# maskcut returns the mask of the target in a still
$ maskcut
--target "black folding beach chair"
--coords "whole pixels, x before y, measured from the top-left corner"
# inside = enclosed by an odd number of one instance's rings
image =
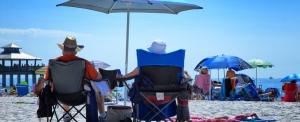
[[[75,60],[67,62],[60,61],[54,60],[49,60],[49,74],[50,84],[53,83],[54,87],[53,93],[57,100],[57,104],[53,106],[53,112],[56,117],[57,122],[58,121],[62,120],[65,115],[68,113],[72,120],[78,121],[74,117],[79,114],[85,118],[87,122],[96,121],[98,121],[97,111],[97,105],[95,97],[95,93],[92,89],[88,91],[83,88],[83,84],[85,83],[89,84],[89,81],[84,79],[85,77],[85,60]],[[60,117],[58,117],[57,112],[58,106],[63,109],[62,104],[69,105],[70,109]],[[72,115],[70,112],[75,109],[76,113]],[[85,107],[86,109],[86,113],[81,113],[81,112]],[[51,121],[53,116],[52,116],[50,120]],[[82,105],[81,107],[78,105]]]
[[[99,68],[99,71],[102,76],[102,80],[106,80],[108,83],[111,90],[113,90],[117,87],[122,87],[124,86],[120,85],[121,83],[124,84],[121,82],[118,83],[117,79],[116,81],[116,74],[118,74],[118,69],[112,70],[106,70]],[[118,97],[118,93],[116,93],[116,96],[112,96],[116,98],[117,101]]]
[[[177,121],[185,121],[189,120],[189,114],[188,107],[187,103],[189,98],[189,94],[187,90],[188,83],[186,81],[184,86],[182,83],[181,84],[184,62],[184,56],[185,52],[184,50],[180,50],[166,54],[158,55],[159,54],[150,53],[144,50],[138,49],[137,51],[137,55],[139,71],[139,76],[136,76],[133,84],[128,94],[131,98],[130,99],[133,104],[132,108],[134,108],[133,115],[134,121],[139,121],[143,120],[148,121],[157,120],[155,121],[168,119],[168,120],[173,121],[170,117],[177,115]],[[175,99],[178,98],[178,107],[177,105]],[[121,80],[129,80],[127,79],[118,79]]]

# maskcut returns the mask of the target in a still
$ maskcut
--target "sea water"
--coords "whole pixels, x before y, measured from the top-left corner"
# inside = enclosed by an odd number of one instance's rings
[[[259,87],[257,86],[261,85],[263,90],[267,89],[268,88],[277,88],[281,91],[283,83],[279,81],[283,78],[276,78],[272,79],[266,78],[258,78],[258,80],[256,86]],[[125,84],[124,87],[117,87],[118,92],[122,94],[123,96],[123,90],[124,92]],[[28,78],[29,81],[28,84],[30,88],[33,84],[32,83],[32,78]],[[10,82],[9,78],[7,78],[6,81],[6,85],[7,85],[11,84],[8,82]],[[126,82],[129,84],[132,84],[133,82],[133,80],[131,80]],[[2,87],[2,78],[0,78],[0,87]],[[14,78],[14,84],[18,83],[17,82],[17,78]],[[218,78],[212,78],[212,80],[218,81]],[[25,81],[25,78],[21,78],[21,81]],[[220,77],[219,81],[223,80]],[[300,84],[300,82],[297,82],[297,84]],[[5,87],[7,88],[11,87],[9,86]],[[255,79],[255,78],[253,79],[254,81]],[[255,81],[253,82],[256,83]]]

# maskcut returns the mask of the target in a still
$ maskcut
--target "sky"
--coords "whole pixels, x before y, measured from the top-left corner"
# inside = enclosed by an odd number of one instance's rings
[[[199,73],[193,70],[197,64],[203,59],[207,57],[225,54],[239,57],[246,61],[257,58],[267,61],[275,65],[275,67],[266,69],[260,68],[257,69],[259,78],[266,78],[270,77],[279,78],[295,73],[299,73],[299,65],[300,58],[298,53],[300,42],[300,0],[225,0],[185,0],[191,3],[201,6],[204,9],[191,10],[185,11],[176,15],[172,14],[150,13],[130,13],[128,72],[132,70],[137,66],[136,55],[136,49],[144,49],[155,40],[158,39],[165,41],[167,45],[166,51],[170,52],[180,49],[186,49],[185,60],[185,65],[184,69],[188,71],[192,77]],[[115,13],[107,14],[95,11],[85,9],[61,6],[57,7],[55,6],[68,0],[49,0],[45,1],[35,0],[28,1],[12,0],[0,0],[0,47],[12,43],[22,47],[20,51],[43,59],[37,62],[47,64],[48,60],[62,55],[61,50],[57,47],[56,42],[62,43],[67,35],[76,36],[77,43],[86,46],[77,55],[88,60],[99,60],[107,63],[112,66],[106,69],[121,69],[123,74],[125,70],[126,21],[126,13]],[[247,69],[236,73],[244,73],[251,77],[256,77],[256,69]],[[218,70],[211,70],[211,77],[218,78]],[[220,70],[219,77],[224,77],[224,71]]]

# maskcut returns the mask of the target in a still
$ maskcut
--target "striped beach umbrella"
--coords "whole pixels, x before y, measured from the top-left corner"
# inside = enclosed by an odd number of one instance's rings
[[[264,68],[269,68],[267,67],[271,68],[275,66],[274,65],[266,61],[259,59],[256,58],[256,59],[249,60],[248,63],[254,68],[256,68],[256,85],[257,83],[257,67]]]
[[[42,67],[35,71],[36,74],[45,74],[46,70],[47,70],[48,66],[43,66],[45,67]]]
[[[102,61],[97,60],[93,60],[89,62],[97,69],[99,68],[104,69],[110,67],[110,65]]]

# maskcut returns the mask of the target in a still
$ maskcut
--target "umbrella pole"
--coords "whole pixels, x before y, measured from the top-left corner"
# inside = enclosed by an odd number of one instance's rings
[[[218,83],[219,81],[219,68],[218,70]]]
[[[125,59],[126,57],[125,62],[125,74],[129,73],[128,72],[128,57],[129,41],[129,29],[130,13],[130,8],[131,2],[126,2],[127,6],[127,20],[126,35],[126,55]],[[127,96],[127,87],[124,87],[124,106],[126,106]]]
[[[210,102],[211,98],[211,70],[208,71],[210,71],[210,75],[209,86],[209,95],[208,99]]]
[[[257,82],[257,66],[256,69],[256,87],[258,85]]]

